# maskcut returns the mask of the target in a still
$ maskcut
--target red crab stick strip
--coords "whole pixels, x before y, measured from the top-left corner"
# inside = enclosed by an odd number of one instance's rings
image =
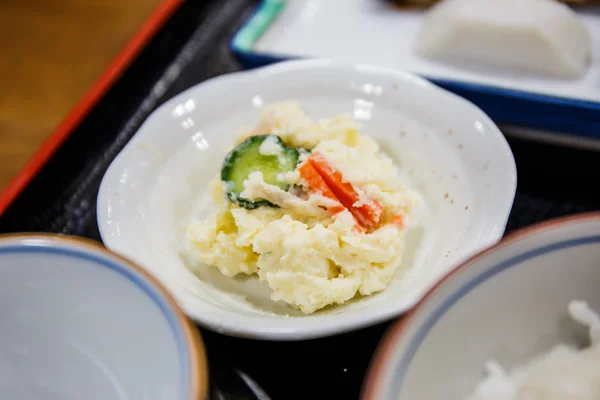
[[[319,193],[323,196],[333,200],[338,204],[334,206],[327,209],[335,215],[347,209],[339,200],[332,191],[310,162],[306,161],[299,168],[299,173],[313,191]],[[360,233],[365,231],[363,227],[356,219],[353,215],[355,222],[355,227]]]
[[[344,180],[342,174],[335,167],[331,165],[323,155],[318,153],[314,153],[308,159],[310,163],[314,168],[341,203],[350,211],[361,225],[366,228],[374,228],[379,222],[383,213],[383,206],[376,201],[372,200],[358,206],[353,205],[360,201],[359,193],[355,190],[351,183]]]
[[[325,197],[335,201],[336,205],[328,208],[334,215],[345,210],[345,208],[329,187],[315,169],[310,162],[304,162],[299,168],[300,175],[306,182],[311,189]]]

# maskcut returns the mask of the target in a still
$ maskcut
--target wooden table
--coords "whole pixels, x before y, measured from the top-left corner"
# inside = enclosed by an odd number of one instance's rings
[[[0,189],[5,186],[64,117],[118,53],[160,2],[159,0],[5,0],[0,3],[0,80],[0,167]]]

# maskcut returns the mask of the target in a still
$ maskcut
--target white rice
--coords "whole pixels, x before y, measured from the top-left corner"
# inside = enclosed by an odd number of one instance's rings
[[[568,310],[571,318],[589,329],[590,346],[582,350],[562,344],[557,345],[547,353],[539,356],[531,360],[526,364],[507,371],[496,361],[489,361],[486,365],[487,376],[476,387],[474,391],[466,400],[600,400],[600,317],[585,302],[574,300],[569,303]]]

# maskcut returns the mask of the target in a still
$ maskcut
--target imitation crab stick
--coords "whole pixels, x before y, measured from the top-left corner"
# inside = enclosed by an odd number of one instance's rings
[[[345,208],[326,183],[323,179],[318,173],[315,169],[310,162],[304,162],[299,168],[300,176],[304,179],[311,189],[317,192],[323,196],[333,200],[338,204],[327,209],[334,214],[336,214],[345,210]]]
[[[310,162],[307,161],[298,168],[301,176],[306,182],[311,189],[327,198],[334,200],[337,204],[334,206],[327,209],[335,215],[347,209],[339,200],[332,191]],[[360,232],[365,232],[364,228],[353,215],[355,222],[355,229]]]
[[[351,183],[346,181],[341,174],[322,154],[314,153],[308,159],[310,163],[314,168],[341,203],[345,207],[349,210],[363,227],[368,228],[374,228],[379,222],[383,213],[383,206],[374,200],[361,202],[360,196]]]

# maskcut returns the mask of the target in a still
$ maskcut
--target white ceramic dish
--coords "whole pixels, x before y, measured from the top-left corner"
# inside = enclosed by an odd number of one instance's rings
[[[502,134],[484,113],[470,103],[415,76],[394,70],[362,65],[339,64],[328,60],[305,60],[288,62],[218,77],[193,87],[171,99],[153,113],[110,166],[101,184],[97,206],[98,222],[103,241],[110,248],[137,261],[169,287],[189,316],[208,328],[227,334],[254,338],[297,339],[328,335],[376,323],[400,314],[415,304],[430,286],[460,260],[496,242],[502,236],[515,193],[516,171],[513,156]],[[383,293],[304,317],[287,305],[270,301],[268,289],[255,278],[233,279],[222,276],[215,268],[206,268],[200,279],[189,272],[179,252],[184,225],[194,212],[209,213],[210,207],[197,206],[205,193],[207,182],[218,173],[224,156],[240,127],[255,124],[262,105],[284,100],[296,100],[313,118],[328,117],[341,112],[350,112],[364,124],[363,132],[378,139],[384,148],[402,166],[407,184],[421,192],[425,202],[418,225],[409,233],[404,263],[412,264],[412,270],[403,280],[397,279]]]
[[[584,345],[587,337],[583,329],[567,315],[567,305],[572,300],[584,300],[596,311],[600,310],[600,270],[597,265],[600,254],[600,212],[562,218],[523,229],[508,236],[499,244],[468,261],[454,270],[444,279],[403,319],[390,328],[379,348],[369,370],[362,398],[376,400],[403,399],[453,400],[464,399],[484,376],[484,363],[493,358],[508,370],[548,351],[558,343]]]
[[[154,278],[128,261],[87,240],[60,238],[56,235],[2,235],[0,242],[0,398],[52,400],[75,399],[104,400],[114,399],[183,400],[198,400],[206,398],[208,393],[207,369],[204,348],[196,331],[167,292]]]

